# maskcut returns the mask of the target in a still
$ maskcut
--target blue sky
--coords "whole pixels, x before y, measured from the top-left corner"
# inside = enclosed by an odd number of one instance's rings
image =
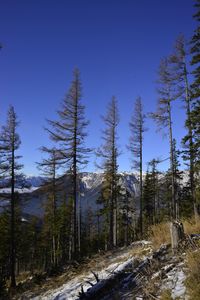
[[[4,47],[0,53],[0,124],[4,123],[7,109],[9,104],[13,104],[21,122],[19,129],[22,142],[20,152],[23,156],[24,169],[27,174],[38,174],[35,162],[40,160],[41,154],[38,148],[43,145],[48,145],[49,139],[43,128],[46,124],[45,119],[56,119],[56,111],[69,87],[72,77],[72,70],[76,67],[80,68],[83,87],[83,101],[86,106],[86,116],[90,121],[87,145],[95,147],[100,145],[101,130],[104,126],[99,115],[105,114],[107,105],[113,94],[118,98],[120,115],[119,136],[119,143],[122,154],[119,159],[119,170],[130,170],[130,155],[127,151],[125,146],[128,142],[129,130],[128,124],[136,97],[140,95],[143,100],[145,112],[155,111],[157,99],[156,88],[157,70],[161,58],[171,53],[175,38],[181,33],[185,34],[186,38],[190,38],[195,27],[195,23],[192,17],[194,10],[192,0],[61,0],[17,0],[0,0],[0,40]],[[147,120],[146,126],[150,128],[144,135],[144,170],[146,162],[155,157],[164,158],[168,156],[168,144],[161,134],[156,132],[155,126],[151,120]],[[174,135],[179,145],[184,132],[184,114],[181,102],[176,102],[173,108]],[[94,156],[86,170],[94,170]],[[161,168],[167,168],[167,162]]]

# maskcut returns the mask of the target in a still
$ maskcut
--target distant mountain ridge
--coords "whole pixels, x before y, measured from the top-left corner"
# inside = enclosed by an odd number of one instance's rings
[[[45,180],[45,177],[39,176],[20,176],[16,178],[15,189],[17,192],[22,193],[30,193],[40,187]],[[7,179],[1,179],[0,182],[0,192],[3,193],[10,193],[10,187],[9,178],[5,178]]]
[[[21,195],[23,202],[22,208],[24,213],[34,215],[40,216],[42,217],[44,213],[44,206],[46,199],[46,192],[42,185],[46,179],[40,176],[39,176],[28,176],[26,179],[27,183],[33,184],[29,189],[23,189],[19,191]],[[96,201],[100,195],[101,187],[103,179],[103,173],[83,172],[78,175],[80,176],[78,197],[81,202],[81,208],[84,214],[88,209],[96,210],[97,206]],[[128,191],[131,196],[135,199],[139,194],[139,184],[137,179],[135,175],[123,172],[119,174],[119,183],[123,188],[124,190]],[[65,175],[58,178],[57,181],[59,185],[60,192],[58,198],[59,200],[65,197],[67,202],[68,196],[69,198],[70,182],[69,177]]]
[[[37,187],[41,186],[42,182],[44,181],[45,177],[39,176],[17,176],[16,179],[16,187],[19,188],[20,188],[21,185],[24,185],[28,187]],[[0,187],[2,187],[2,188],[7,186],[9,182],[9,178],[5,178],[7,179],[0,179]]]
[[[21,194],[22,204],[22,209],[24,213],[38,216],[42,217],[44,213],[44,205],[46,201],[46,191],[43,186],[46,178],[39,176],[25,176],[25,184],[30,187],[21,189],[19,186],[16,190]],[[78,197],[81,203],[81,209],[83,213],[90,209],[94,211],[97,209],[97,200],[100,195],[103,178],[103,173],[87,172],[83,172],[79,174],[79,186]],[[133,200],[136,211],[139,211],[139,181],[137,175],[126,172],[121,172],[123,173],[119,173],[119,183],[124,193],[128,192]],[[69,177],[69,176],[65,175],[57,178],[57,183],[58,181],[60,191],[58,197],[59,201],[63,201],[60,199],[66,199],[67,202],[70,192],[71,183]],[[185,172],[182,180],[182,184],[185,185],[187,181],[188,174]],[[0,190],[1,193],[10,193],[10,188],[4,188]],[[2,181],[0,181],[1,187],[2,185]]]

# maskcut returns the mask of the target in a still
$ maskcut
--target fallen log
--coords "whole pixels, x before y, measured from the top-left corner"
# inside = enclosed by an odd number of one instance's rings
[[[151,257],[147,258],[143,261],[139,263],[139,264],[135,269],[134,266],[134,258],[125,264],[123,269],[117,272],[114,272],[109,278],[100,280],[94,285],[86,291],[83,291],[79,293],[79,300],[99,300],[106,296],[109,296],[112,291],[115,287],[119,285],[119,283],[123,286],[131,284],[132,288],[133,288],[137,286],[141,283],[143,275],[148,268],[150,267],[151,263],[151,261],[161,259],[161,256],[165,255],[169,246],[163,245],[160,249],[154,252]]]

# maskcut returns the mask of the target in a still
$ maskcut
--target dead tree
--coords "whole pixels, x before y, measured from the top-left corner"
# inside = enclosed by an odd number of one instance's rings
[[[143,178],[142,174],[143,164],[143,134],[146,129],[145,130],[144,124],[145,116],[143,112],[143,109],[141,97],[138,97],[136,100],[133,115],[129,124],[131,133],[128,148],[130,151],[132,155],[133,167],[137,170],[139,171],[140,193],[140,232],[142,236],[143,230]]]
[[[176,203],[175,186],[174,162],[173,136],[172,115],[172,101],[176,99],[176,95],[174,93],[174,86],[175,82],[169,64],[169,60],[170,59],[166,58],[161,61],[159,71],[158,92],[159,96],[157,110],[156,112],[151,114],[151,117],[156,121],[159,130],[167,128],[167,133],[169,141],[170,162],[171,180],[171,198],[172,196],[171,205],[171,214],[172,220],[177,219]]]
[[[170,223],[171,242],[171,245],[173,254],[176,254],[179,248],[180,242],[185,238],[183,224],[181,222],[177,221],[174,221]]]
[[[107,222],[107,226],[106,230],[108,234],[109,246],[111,248],[117,244],[117,208],[118,186],[118,176],[117,172],[118,168],[117,159],[119,154],[117,142],[117,128],[119,121],[119,117],[116,98],[112,96],[112,100],[109,104],[107,114],[103,118],[106,128],[103,132],[102,138],[103,142],[102,146],[96,152],[97,156],[101,159],[101,163],[99,167],[104,173],[102,188],[101,198],[101,202],[104,207],[104,215]]]
[[[85,166],[88,162],[88,155],[91,150],[85,146],[85,139],[87,135],[86,129],[89,122],[85,118],[85,107],[82,103],[81,98],[82,98],[81,91],[82,91],[80,77],[80,73],[78,69],[75,69],[73,75],[73,80],[70,87],[69,91],[63,101],[61,109],[58,111],[59,121],[49,121],[50,128],[47,128],[51,138],[54,141],[58,143],[57,150],[59,152],[62,159],[63,165],[66,169],[70,170],[70,174],[72,185],[73,210],[72,243],[72,253],[74,257],[76,257],[77,251],[77,213],[78,191],[78,172],[80,168]]]
[[[10,106],[8,112],[6,125],[2,127],[0,138],[0,144],[1,166],[1,172],[5,178],[9,179],[9,186],[11,190],[10,199],[10,267],[11,287],[14,288],[16,287],[15,271],[16,269],[16,232],[15,215],[16,195],[15,191],[16,183],[16,178],[23,165],[19,164],[18,161],[21,157],[16,153],[19,148],[21,141],[19,136],[16,130],[19,123],[13,106]]]

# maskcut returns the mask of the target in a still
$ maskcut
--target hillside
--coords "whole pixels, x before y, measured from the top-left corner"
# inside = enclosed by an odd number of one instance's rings
[[[185,262],[185,254],[181,257],[171,255],[171,251],[169,245],[162,245],[158,250],[154,251],[151,242],[147,241],[139,241],[131,244],[130,246],[121,248],[105,253],[97,254],[90,259],[86,259],[81,264],[71,265],[60,275],[55,277],[44,279],[40,278],[40,285],[32,286],[31,290],[21,293],[20,297],[16,296],[16,299],[49,300],[79,300],[83,299],[108,300],[120,299],[124,300],[129,299],[150,299],[167,294],[172,296],[172,299],[186,299],[186,289],[185,282],[187,274]],[[32,278],[30,281],[30,287]]]

